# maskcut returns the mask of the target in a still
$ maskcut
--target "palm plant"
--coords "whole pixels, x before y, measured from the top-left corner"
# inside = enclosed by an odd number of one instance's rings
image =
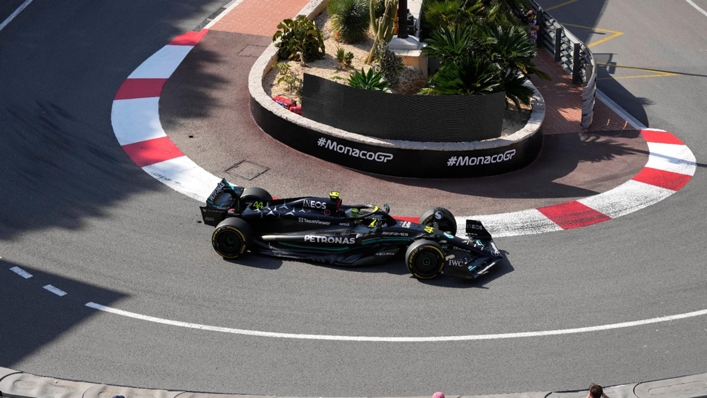
[[[348,43],[355,43],[363,41],[367,37],[370,24],[369,7],[368,0],[330,0],[327,6],[328,11],[332,17],[332,27],[337,34],[339,39]]]
[[[488,53],[493,54],[495,61],[510,67],[514,67],[530,63],[536,55],[536,46],[529,40],[526,32],[513,26],[509,28],[505,28],[501,26],[497,26],[494,28],[489,28],[483,29],[483,34],[493,40],[486,41],[489,45],[487,49]]]
[[[454,63],[444,64],[430,80],[428,86],[419,92],[423,95],[473,95],[494,93],[500,91],[500,72],[497,65],[484,58],[474,58],[467,56],[459,59]]]
[[[425,40],[427,46],[422,49],[422,53],[429,58],[438,58],[442,64],[449,62],[454,63],[457,59],[466,54],[472,49],[473,41],[473,37],[471,34],[471,29],[466,25],[454,25],[450,27],[446,26],[439,30],[432,32],[431,37]]]
[[[505,92],[506,98],[511,100],[519,111],[521,110],[520,103],[528,105],[534,93],[534,92],[531,88],[524,85],[527,80],[527,78],[516,69],[508,68],[502,72],[501,78],[500,89]]]
[[[470,25],[474,24],[480,11],[483,7],[478,0],[426,0],[422,3],[420,14],[421,40],[425,39],[431,35],[431,33],[440,29],[457,25]]]
[[[423,53],[429,58],[438,58],[442,64],[455,62],[462,57],[470,55],[474,53],[484,52],[489,45],[488,41],[492,40],[486,36],[480,35],[475,35],[474,30],[467,25],[460,24],[449,27],[444,27],[432,33],[431,37],[424,41],[428,45],[422,49]]]

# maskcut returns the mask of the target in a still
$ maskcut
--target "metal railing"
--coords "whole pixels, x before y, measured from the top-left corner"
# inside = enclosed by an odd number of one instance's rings
[[[596,90],[596,62],[592,53],[584,43],[577,38],[548,13],[543,11],[536,1],[532,0],[537,16],[540,28],[538,39],[540,46],[544,47],[554,56],[554,60],[572,75],[572,83],[583,85],[582,98],[582,119],[581,126],[586,129],[591,125],[593,118]]]

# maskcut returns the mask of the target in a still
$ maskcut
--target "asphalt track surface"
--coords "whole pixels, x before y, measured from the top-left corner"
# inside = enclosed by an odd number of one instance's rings
[[[303,396],[360,396],[427,395],[439,389],[452,394],[503,393],[525,391],[579,389],[594,381],[612,385],[705,372],[707,321],[704,316],[656,324],[579,334],[480,341],[408,343],[302,340],[239,335],[177,327],[99,312],[84,305],[91,302],[157,317],[207,325],[274,332],[355,336],[454,336],[554,330],[613,324],[707,309],[704,263],[704,150],[704,83],[707,19],[688,5],[652,1],[649,8],[637,0],[618,3],[578,2],[552,12],[561,21],[625,31],[624,36],[592,49],[626,65],[680,72],[678,77],[602,80],[599,87],[650,127],[669,130],[686,142],[698,160],[698,169],[690,183],[675,195],[644,210],[591,227],[534,236],[497,239],[509,262],[490,277],[473,284],[442,278],[424,284],[410,278],[402,262],[374,268],[345,269],[255,257],[234,264],[216,258],[207,240],[211,231],[200,224],[196,202],[164,186],[135,166],[116,142],[110,124],[110,102],[128,74],[172,38],[195,27],[222,4],[192,1],[136,3],[128,10],[109,2],[76,1],[69,4],[37,0],[0,33],[0,127],[3,199],[0,203],[0,284],[2,288],[0,365],[36,374],[121,385],[202,391]],[[17,266],[34,276],[28,280],[9,270]],[[44,288],[49,284],[69,293],[60,297]]]

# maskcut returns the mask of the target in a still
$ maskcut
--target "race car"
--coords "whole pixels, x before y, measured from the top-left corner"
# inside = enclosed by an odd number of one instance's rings
[[[339,192],[332,192],[326,197],[304,197],[275,199],[263,188],[246,188],[231,184],[224,178],[216,187],[201,209],[204,224],[216,227],[212,235],[212,244],[217,253],[227,259],[237,258],[249,251],[277,257],[347,266],[371,265],[383,263],[403,253],[409,271],[418,279],[431,279],[442,273],[466,279],[474,279],[485,274],[503,259],[491,236],[479,221],[466,219],[466,235],[458,238],[456,220],[451,212],[441,207],[435,207],[423,213],[418,223],[396,219],[389,215],[390,209],[386,203],[383,209],[373,205],[343,205]]]

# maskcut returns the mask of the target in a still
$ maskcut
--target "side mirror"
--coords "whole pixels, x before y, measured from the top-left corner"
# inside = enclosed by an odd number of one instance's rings
[[[384,206],[383,206],[386,213],[390,213],[390,208],[389,204],[385,203]]]

